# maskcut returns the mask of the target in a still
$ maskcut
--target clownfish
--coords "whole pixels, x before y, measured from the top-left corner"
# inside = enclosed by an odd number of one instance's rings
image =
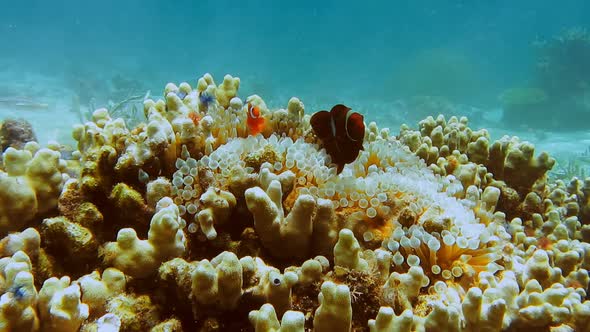
[[[254,136],[263,131],[265,128],[267,121],[262,115],[259,107],[255,106],[250,103],[247,103],[247,123],[249,130],[249,134]]]
[[[200,115],[196,112],[194,111],[190,111],[188,114],[188,118],[191,119],[194,125],[197,126],[199,122],[201,119]]]
[[[365,134],[365,127],[363,115],[353,111],[348,107],[339,103],[333,107],[329,112],[324,110],[314,113],[310,119],[310,123],[314,133],[321,141],[326,151],[330,156],[333,163],[337,165],[337,174],[341,172],[345,164],[353,162],[358,156],[363,147],[363,142]]]

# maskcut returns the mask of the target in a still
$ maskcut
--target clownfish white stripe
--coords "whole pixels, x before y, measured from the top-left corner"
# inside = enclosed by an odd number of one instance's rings
[[[255,107],[253,105],[249,104],[248,105],[248,111],[251,118],[256,119],[258,116],[254,114],[254,111],[253,113]]]
[[[353,111],[349,109],[346,115],[345,124],[345,129],[347,137],[352,141],[358,141],[354,139],[349,135],[348,129],[348,125],[349,117],[354,113]]]
[[[335,121],[333,116],[330,116],[330,123],[332,135],[334,137],[336,137],[336,128]]]

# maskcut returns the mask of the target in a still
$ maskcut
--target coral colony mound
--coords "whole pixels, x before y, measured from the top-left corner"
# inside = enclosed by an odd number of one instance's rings
[[[285,108],[270,109],[259,95],[238,98],[239,79],[227,75],[218,86],[208,73],[193,85],[169,83],[164,90],[165,100],[144,100],[145,121],[132,129],[105,109],[95,110],[91,120],[72,129],[78,148],[67,155],[57,143],[30,143],[4,150],[0,175],[0,291],[0,331],[504,331],[590,331],[590,301],[588,295],[590,255],[590,178],[548,182],[546,174],[556,161],[545,153],[535,154],[534,146],[511,136],[492,142],[487,131],[470,129],[466,118],[427,117],[414,129],[404,124],[397,136],[373,123],[341,104],[314,119],[298,98],[291,98]]]

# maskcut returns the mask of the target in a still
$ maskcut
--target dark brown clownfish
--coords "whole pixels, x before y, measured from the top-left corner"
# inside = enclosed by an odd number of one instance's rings
[[[361,114],[354,112],[348,107],[339,103],[333,107],[329,112],[324,110],[316,113],[311,117],[310,123],[315,134],[322,142],[323,146],[331,157],[333,163],[337,165],[337,173],[341,172],[345,164],[353,162],[358,156],[363,147],[363,143],[365,132],[364,118]]]

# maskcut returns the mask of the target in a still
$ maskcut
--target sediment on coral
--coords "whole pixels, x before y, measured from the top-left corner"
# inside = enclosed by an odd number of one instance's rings
[[[109,109],[97,109],[90,120],[73,128],[77,146],[69,163],[62,159],[57,144],[26,143],[22,149],[6,148],[0,170],[0,331],[94,331],[104,329],[127,331],[436,331],[570,330],[590,332],[590,301],[588,297],[590,258],[590,178],[551,182],[546,175],[555,162],[548,154],[535,154],[534,145],[509,136],[493,142],[487,130],[472,130],[466,118],[427,117],[413,130],[405,124],[397,137],[372,122],[366,126],[363,148],[356,160],[346,165],[340,173],[311,130],[303,101],[291,97],[284,109],[275,109],[259,96],[239,96],[240,79],[227,75],[219,85],[207,73],[192,86],[188,82],[166,84],[162,100],[144,100],[145,121],[132,128]],[[247,103],[258,107],[266,125],[256,136],[249,135]]]

